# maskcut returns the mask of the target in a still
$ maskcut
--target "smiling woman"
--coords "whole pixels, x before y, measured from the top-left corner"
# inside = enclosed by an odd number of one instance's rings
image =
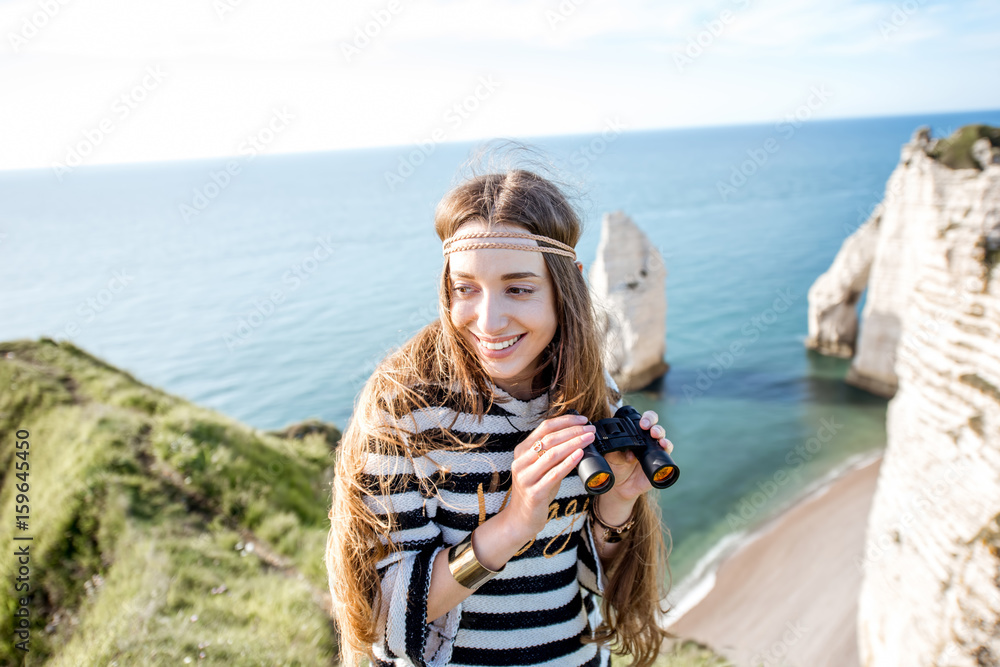
[[[345,663],[366,655],[377,665],[609,665],[611,643],[644,666],[654,659],[665,634],[657,625],[664,580],[665,551],[657,506],[646,498],[651,487],[632,454],[607,454],[617,482],[595,502],[586,492],[576,468],[596,429],[586,421],[609,418],[622,399],[604,366],[589,293],[573,249],[582,233],[578,216],[555,184],[529,171],[514,169],[472,177],[446,195],[437,207],[435,222],[445,258],[440,287],[440,317],[385,360],[366,383],[338,452],[326,563]],[[672,447],[651,410],[642,423],[668,452]]]
[[[451,320],[456,329],[477,352],[484,367],[497,386],[516,398],[526,400],[531,398],[532,390],[531,381],[535,377],[541,355],[552,340],[557,328],[554,291],[541,253],[507,248],[453,249],[450,259],[450,274],[452,301]],[[490,231],[482,220],[474,220],[459,227],[462,233]],[[510,225],[498,225],[492,231],[516,234],[523,231]],[[520,245],[539,247],[536,240],[526,239]]]

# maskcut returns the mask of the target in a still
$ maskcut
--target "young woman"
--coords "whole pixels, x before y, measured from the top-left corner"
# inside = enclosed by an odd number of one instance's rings
[[[645,666],[653,661],[666,634],[658,625],[665,575],[666,557],[657,503],[646,494],[651,487],[632,453],[607,455],[617,482],[605,495],[588,496],[575,469],[595,429],[586,422],[612,416],[622,399],[603,363],[589,294],[573,249],[582,232],[578,216],[555,184],[530,172],[513,170],[472,178],[447,194],[437,207],[435,225],[445,257],[440,289],[440,318],[386,358],[365,385],[338,450],[326,561],[344,662],[351,664],[366,654],[376,665],[608,665],[611,646]],[[652,410],[640,422],[669,453],[673,447]]]

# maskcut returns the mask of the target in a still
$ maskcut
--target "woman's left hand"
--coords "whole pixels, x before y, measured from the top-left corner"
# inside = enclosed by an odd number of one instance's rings
[[[615,500],[626,504],[630,507],[634,500],[643,493],[653,488],[642,469],[637,458],[630,450],[609,453],[604,457],[610,465],[615,477],[615,486],[605,494],[611,497],[606,500]],[[658,440],[660,445],[669,455],[673,450],[673,443],[666,438],[665,428],[657,424],[658,415],[655,411],[647,410],[641,416],[640,427],[650,431],[650,435]],[[602,512],[606,502],[602,501]]]

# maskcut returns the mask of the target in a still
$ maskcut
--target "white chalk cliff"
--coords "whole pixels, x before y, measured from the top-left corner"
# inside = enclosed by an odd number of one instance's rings
[[[867,529],[866,552],[857,564],[863,571],[858,620],[859,651],[863,667],[958,667],[1000,664],[1000,267],[1000,153],[987,138],[963,149],[976,160],[966,168],[952,168],[964,128],[945,143],[932,141],[926,131],[918,132],[904,148],[881,206],[845,245],[831,269],[810,291],[810,334],[819,349],[844,350],[852,344],[851,305],[867,271],[869,291],[852,371],[871,386],[896,391],[887,411],[887,446]],[[868,262],[861,242],[873,248]]]
[[[665,360],[666,348],[666,267],[661,254],[641,229],[622,211],[604,214],[596,259],[589,273],[591,293],[599,314],[597,324],[604,337],[605,363],[621,391],[632,391],[643,388],[666,373],[669,367]]]
[[[966,215],[971,204],[964,184],[985,170],[990,171],[1000,158],[1000,149],[993,147],[989,138],[973,139],[988,131],[979,126],[968,126],[945,141],[933,141],[927,129],[920,129],[902,150],[900,163],[889,178],[884,199],[875,209],[867,221],[846,240],[829,270],[817,279],[809,291],[808,332],[806,346],[824,354],[853,358],[846,382],[885,397],[892,397],[897,389],[895,362],[901,334],[901,320],[913,296],[920,249],[913,236],[914,230],[936,225],[947,216]],[[867,293],[859,337],[856,305],[866,287]],[[984,217],[988,212],[984,209],[977,213]]]
[[[877,210],[865,223],[846,240],[830,269],[818,278],[808,292],[808,330],[807,347],[828,355],[850,358],[854,356],[858,328],[857,303],[867,285],[879,233],[880,214]]]

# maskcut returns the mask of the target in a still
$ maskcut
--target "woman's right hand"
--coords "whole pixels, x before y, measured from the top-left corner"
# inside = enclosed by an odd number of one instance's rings
[[[562,480],[572,471],[583,457],[583,448],[594,441],[596,428],[583,416],[566,414],[542,422],[514,451],[514,458],[511,466],[512,484],[510,500],[498,516],[502,516],[507,530],[511,535],[523,537],[522,544],[529,542],[542,530],[548,519],[549,506],[555,498]],[[536,442],[542,442],[543,449],[540,455],[534,448]]]
[[[510,499],[501,511],[484,522],[472,532],[471,537],[474,557],[487,569],[498,571],[542,530],[547,522],[549,505],[554,499],[562,481],[582,458],[582,449],[594,439],[595,427],[587,424],[586,417],[568,414],[543,421],[515,450],[511,467],[512,477]],[[427,621],[433,622],[470,595],[472,591],[458,583],[450,569],[447,549],[442,549],[436,558],[427,600]],[[540,440],[544,449],[541,456],[532,448]]]

